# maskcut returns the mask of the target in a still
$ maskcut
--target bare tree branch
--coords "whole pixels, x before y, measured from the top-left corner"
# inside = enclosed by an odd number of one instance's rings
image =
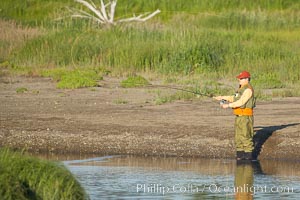
[[[84,5],[85,6],[99,17],[100,20],[105,21],[103,17],[99,11],[91,4],[84,0],[75,0],[75,1]]]
[[[110,20],[109,18],[110,23],[113,23],[114,19],[115,9],[117,2],[117,0],[115,0],[111,2],[111,8],[109,16],[110,16]]]
[[[109,21],[106,13],[106,6],[104,4],[103,0],[101,0],[101,6],[100,11],[102,14],[102,15],[106,22],[108,22]]]
[[[148,20],[156,15],[161,12],[160,10],[156,10],[156,11],[146,17],[142,18],[144,16],[148,14],[143,14],[136,17],[136,16],[130,18],[122,19],[121,19],[116,22],[123,22],[136,21],[143,22]]]
[[[82,10],[76,9],[69,9],[73,14],[72,13],[71,17],[78,18],[84,18],[92,20],[102,24],[104,23],[96,17]]]
[[[103,0],[100,0],[100,3],[99,10],[92,0],[81,0],[75,0],[75,2],[77,2],[83,5],[94,14],[91,14],[85,11],[77,9],[70,9],[71,13],[72,13],[72,17],[83,18],[89,19],[98,23],[103,24],[113,24],[127,22],[135,21],[140,22],[144,22],[148,20],[156,15],[161,12],[160,10],[156,10],[156,11],[150,14],[148,13],[142,14],[138,16],[134,16],[129,18],[121,19],[114,21],[115,9],[117,4],[117,0],[110,0],[106,5]],[[110,4],[110,12],[107,13],[107,8]]]

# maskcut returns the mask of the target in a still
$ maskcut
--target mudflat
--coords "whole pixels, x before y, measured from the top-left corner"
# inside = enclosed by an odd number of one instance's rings
[[[154,104],[155,90],[169,90],[154,87],[148,88],[120,88],[118,78],[105,78],[100,87],[71,90],[65,90],[57,89],[54,82],[48,78],[31,77],[9,77],[1,76],[0,81],[0,146],[5,146],[37,152],[104,154],[110,155],[121,154],[166,156],[200,157],[213,158],[235,158],[234,133],[234,116],[230,109],[224,110],[220,108],[218,102],[209,98],[201,98],[190,101],[177,101],[160,105]],[[296,97],[275,99],[271,101],[258,101],[255,110],[255,138],[256,150],[259,154],[259,159],[285,159],[300,160],[300,98]],[[19,88],[27,88],[26,92],[16,92]]]

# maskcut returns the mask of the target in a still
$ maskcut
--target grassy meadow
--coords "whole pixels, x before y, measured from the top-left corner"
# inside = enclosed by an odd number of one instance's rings
[[[115,76],[130,76],[134,74],[141,74],[146,77],[151,75],[168,82],[186,85],[201,84],[205,82],[235,82],[235,75],[242,70],[251,71],[253,83],[262,97],[266,94],[273,96],[300,96],[300,0],[256,0],[252,1],[240,0],[192,0],[188,1],[178,0],[138,0],[118,1],[115,18],[119,19],[142,13],[154,11],[159,8],[162,12],[144,23],[126,23],[113,26],[99,25],[83,19],[71,19],[67,8],[84,8],[72,0],[61,1],[57,0],[3,0],[0,6],[1,29],[0,34],[0,67],[6,69],[13,73],[34,76],[49,76],[59,81],[58,88],[73,88],[93,86],[106,75]],[[73,84],[83,82],[78,85]]]

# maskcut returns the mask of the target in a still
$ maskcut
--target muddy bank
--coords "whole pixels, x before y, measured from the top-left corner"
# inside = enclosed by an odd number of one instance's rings
[[[223,110],[219,108],[218,103],[209,99],[196,99],[192,101],[179,101],[162,105],[155,105],[154,101],[156,97],[155,88],[125,89],[118,87],[119,80],[106,78],[101,87],[72,90],[60,90],[55,88],[55,83],[48,79],[44,78],[0,77],[0,84],[0,128],[0,145],[18,148],[25,148],[31,151],[37,151],[63,153],[85,153],[122,154],[205,157],[216,158],[234,158],[235,152],[233,137],[234,127],[233,129],[234,117],[229,110]],[[300,98],[292,98],[276,99],[269,102],[257,102],[257,107],[255,111],[255,125],[257,149],[260,153],[260,159],[270,158],[275,159],[300,159]],[[29,90],[24,93],[17,93],[16,88],[24,87]],[[165,92],[169,92],[160,88],[156,88]]]

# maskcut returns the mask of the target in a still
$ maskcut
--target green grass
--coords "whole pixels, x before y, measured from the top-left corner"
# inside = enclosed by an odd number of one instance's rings
[[[285,86],[274,73],[269,73],[267,74],[262,74],[256,77],[253,81],[253,86],[255,86],[255,88],[266,89],[284,88]]]
[[[253,75],[253,82],[261,89],[287,88],[291,85],[296,85],[300,83],[300,42],[300,2],[295,0],[261,0],[251,1],[229,0],[193,0],[189,1],[177,0],[140,0],[118,1],[116,13],[116,19],[132,16],[133,12],[137,14],[160,9],[161,13],[145,23],[135,23],[109,27],[99,27],[85,20],[71,20],[64,7],[81,7],[71,0],[66,1],[50,0],[13,1],[3,0],[0,6],[0,18],[12,20],[23,26],[19,26],[14,37],[8,37],[8,32],[17,28],[5,25],[0,31],[0,62],[7,62],[29,75],[41,75],[45,68],[61,68],[89,70],[90,66],[98,66],[119,75],[139,73],[154,73],[160,76],[188,77],[198,75],[209,81],[217,77],[226,81],[230,81],[242,70],[249,70]],[[94,86],[96,82],[78,79],[79,74],[74,73],[63,79],[58,87],[76,88],[78,87]],[[64,20],[54,20],[65,15]],[[25,38],[23,40],[13,38]],[[80,82],[79,86],[75,84]],[[69,86],[67,82],[71,82]]]
[[[234,90],[233,90],[227,86],[225,86],[214,81],[204,82],[198,79],[196,83],[194,82],[195,80],[191,81],[193,82],[189,82],[189,87],[185,86],[186,84],[184,83],[180,86],[175,87],[175,86],[170,85],[170,86],[165,85],[161,86],[162,87],[158,86],[156,87],[161,89],[157,90],[151,90],[148,92],[154,93],[156,96],[154,103],[158,105],[169,103],[180,100],[183,101],[194,100],[197,98],[204,98],[216,96],[221,95],[228,95],[234,92]],[[161,90],[163,89],[167,90],[165,91]],[[180,81],[175,81],[178,82]]]
[[[59,12],[63,11],[66,6],[72,5],[73,0],[66,0],[62,1],[58,0],[28,0],[24,1],[20,0],[2,0],[0,7],[1,8],[0,17],[6,19],[12,19],[20,21],[24,24],[34,26],[39,26],[53,23],[54,19],[59,16]]]
[[[220,1],[218,0],[191,0],[188,2],[180,0],[131,0],[129,1],[119,1],[117,5],[116,16],[118,18],[126,16],[129,17],[134,13],[138,14],[142,12],[152,11],[156,9],[163,10],[159,17],[162,19],[168,19],[177,13],[183,13],[196,14],[200,12],[220,12],[236,10],[267,10],[271,11],[276,10],[285,10],[296,11],[300,8],[298,0],[259,0],[251,1],[229,0]],[[8,0],[2,0],[1,5],[1,11],[0,16],[12,19],[11,18],[24,21],[24,22],[29,23],[39,22],[51,19],[51,17],[55,16],[64,11],[65,6],[73,7],[77,7],[80,5],[72,0],[67,0],[63,1],[57,0],[38,0],[24,1],[16,0],[12,1]],[[97,3],[99,2],[95,1],[93,2]]]
[[[170,103],[174,101],[183,100],[191,100],[195,98],[196,96],[196,95],[191,93],[180,91],[178,91],[173,94],[169,95],[158,95],[156,99],[155,100],[155,104],[157,105],[161,105],[166,103]]]
[[[121,87],[126,88],[141,87],[146,86],[150,84],[144,77],[138,75],[136,76],[130,76],[126,79],[122,81],[121,80],[121,84],[120,82]]]
[[[29,156],[23,153],[16,152],[2,148],[0,151],[0,195],[2,199],[18,199],[22,200],[29,199],[63,199],[67,200],[72,199],[88,199],[87,195],[76,179],[73,176],[62,164],[37,159]]]
[[[130,103],[126,100],[120,98],[115,100],[114,99],[113,103],[118,104],[126,104]]]
[[[19,93],[24,93],[28,91],[28,89],[24,87],[20,87],[16,89],[16,92]]]
[[[99,68],[79,69],[56,68],[55,68],[53,69],[45,70],[41,72],[41,75],[45,77],[51,77],[58,82],[57,84],[57,88],[62,89],[73,89],[87,87],[93,87],[98,85],[98,81],[104,79],[101,72],[103,71]]]
[[[97,76],[99,75],[92,71],[73,71],[69,73],[64,75],[63,75],[57,85],[58,88],[63,89],[73,89],[87,87],[92,87],[97,86],[97,81],[103,78],[99,76]]]

